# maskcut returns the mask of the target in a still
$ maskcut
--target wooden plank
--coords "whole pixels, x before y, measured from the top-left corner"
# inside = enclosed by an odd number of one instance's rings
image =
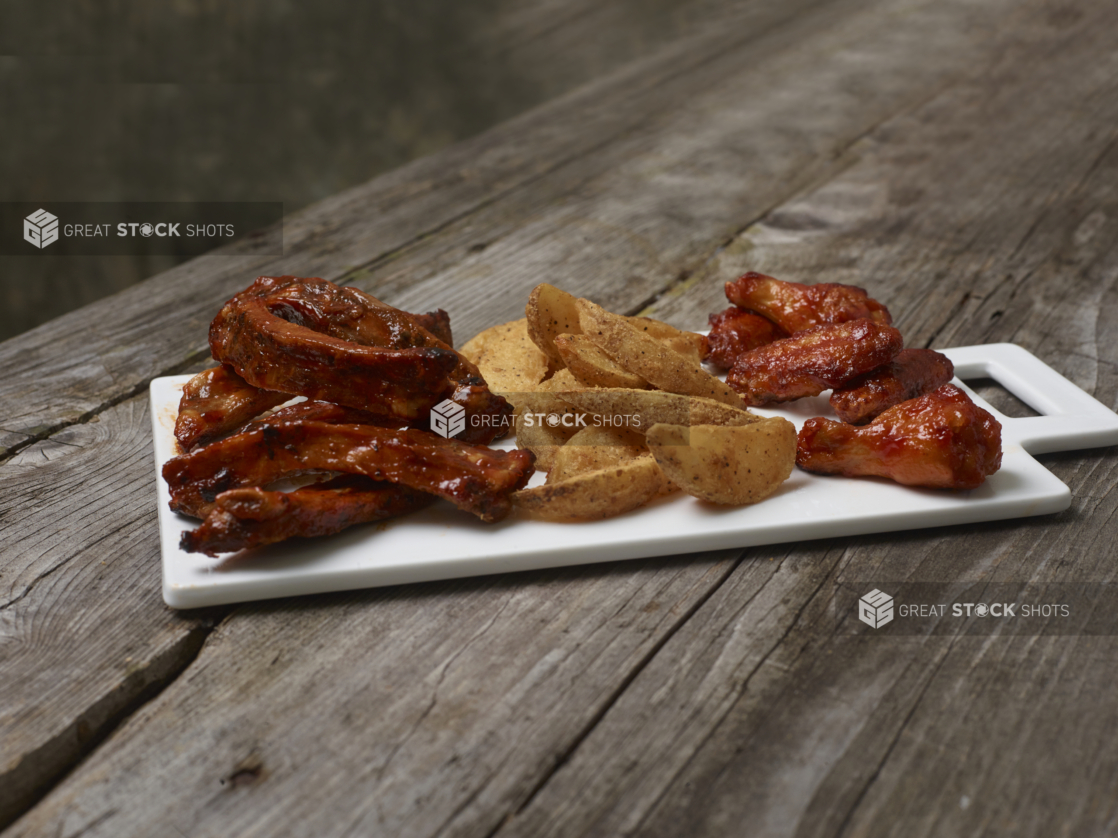
[[[561,173],[539,177],[530,189],[508,191],[504,198],[475,211],[356,280],[416,309],[439,303],[453,310],[460,336],[497,320],[512,318],[538,273],[523,270],[526,258],[568,273],[556,280],[622,308],[638,308],[650,292],[676,281],[676,266],[701,259],[773,199],[790,191],[796,169],[809,164],[817,149],[836,149],[880,120],[882,113],[922,96],[976,45],[956,37],[975,23],[965,16],[941,21],[934,37],[942,64],[906,71],[907,33],[885,40],[869,61],[831,63],[829,58],[875,18],[869,13],[836,27],[836,12],[826,12],[779,30],[773,46],[750,41],[743,53],[685,71],[643,67],[637,77],[663,83],[641,106],[647,109],[691,99],[690,107],[646,125],[646,131],[617,139],[607,132],[594,155],[583,156]],[[221,259],[207,256],[171,276],[144,285],[146,297],[116,301],[123,315],[113,318],[94,308],[77,318],[87,326],[54,345],[43,341],[20,359],[31,359],[20,379],[29,387],[33,372],[43,376],[27,399],[56,410],[72,404],[67,375],[48,364],[62,364],[91,388],[89,397],[120,399],[123,385],[153,371],[164,351],[181,368],[184,346],[158,342],[202,338],[206,321],[231,287],[212,292],[208,311],[192,301],[185,319],[175,313],[188,289],[176,283],[190,270],[194,297],[206,300],[205,276]],[[61,570],[69,560],[69,553],[48,550],[14,552],[5,573],[8,600],[18,598],[35,578]],[[811,110],[817,120],[795,136],[761,137],[742,153],[734,144],[744,124],[786,123],[797,111]],[[823,84],[781,93],[777,83],[814,55]],[[719,170],[750,154],[767,155],[767,167],[753,174],[747,166],[733,185],[716,189]],[[717,106],[718,95],[740,101],[752,88],[772,91],[754,98],[745,116],[725,116]],[[616,131],[605,106],[575,97],[575,105],[594,110],[582,124]],[[313,237],[313,213],[300,230],[313,241],[300,245],[308,259],[325,259],[331,245]],[[634,201],[639,217],[624,216],[616,195],[636,195],[643,187],[660,196],[656,201]],[[488,275],[482,287],[512,289],[494,301],[468,282],[471,273]],[[347,210],[339,197],[330,217],[350,218],[369,207],[364,197]],[[28,536],[21,524],[4,531],[4,543],[15,545]],[[634,87],[619,84],[598,92],[609,101]],[[107,341],[129,341],[128,347],[102,351],[106,343],[90,330],[105,332]],[[567,117],[568,105],[543,115],[551,125]],[[480,234],[494,244],[479,254],[469,252]],[[859,89],[865,110],[856,108],[843,89]],[[149,501],[134,481],[118,490],[137,493],[137,504]],[[705,147],[710,170],[696,170],[694,161]],[[888,32],[895,24],[890,10],[875,25]],[[340,222],[333,227],[340,241],[356,235]],[[141,426],[129,432],[146,439],[146,418],[132,413]],[[391,175],[376,193],[376,201],[391,193]],[[659,241],[660,255],[642,243],[642,236]],[[929,3],[920,25],[938,20]],[[709,230],[714,211],[725,213],[713,233]],[[620,292],[612,279],[618,274],[630,277]],[[824,112],[810,104],[817,98],[831,103]],[[758,6],[751,25],[764,30]],[[80,493],[72,502],[97,506]],[[704,209],[685,216],[683,206],[700,206]],[[56,478],[44,472],[42,492]],[[76,341],[89,341],[89,350],[73,349]],[[871,86],[875,78],[887,80],[876,93]],[[48,368],[33,362],[40,351]],[[697,99],[695,89],[715,90]],[[258,265],[242,255],[242,266]],[[72,422],[71,414],[50,414]],[[17,340],[11,350],[28,349]]]
[[[695,33],[740,7],[736,0],[546,0],[487,0],[449,6],[412,3],[389,12],[375,5],[322,7],[297,5],[262,13],[256,6],[185,9],[168,3],[137,14],[78,7],[40,48],[29,45],[26,33],[41,30],[33,6],[10,10],[0,35],[20,33],[18,42],[0,52],[18,57],[21,85],[7,88],[5,116],[21,130],[8,133],[0,176],[7,197],[90,198],[104,193],[104,171],[112,171],[117,195],[235,200],[253,193],[282,199],[291,210],[466,138],[613,71],[679,37]],[[180,261],[171,256],[61,257],[0,258],[0,341],[165,270]],[[222,142],[203,157],[186,151],[203,147],[219,124]],[[174,153],[173,167],[142,155],[154,147]],[[92,130],[59,131],[61,124],[87,124]],[[161,50],[135,50],[143,42],[161,42]],[[158,80],[160,87],[118,84]]]
[[[1118,630],[1111,608],[1118,454],[1109,449],[1042,458],[1075,493],[1070,511],[1042,519],[827,542],[790,551],[775,572],[752,554],[649,664],[542,791],[496,835],[755,835],[960,835],[991,831],[1020,835],[1105,834],[1113,827],[1118,715],[1112,701],[1118,652],[1110,637],[851,637],[837,630],[828,603],[834,579],[950,582],[956,587],[1030,580],[1039,592],[1068,582],[1098,585],[1100,631]],[[718,255],[695,286],[654,306],[685,316],[700,306],[722,306],[716,287],[745,268],[795,279],[855,281],[891,304],[911,345],[1017,341],[1110,405],[1118,404],[1115,219],[1118,103],[1107,36],[1116,21],[1114,9],[1096,3],[1085,12],[1018,17],[1006,35],[1004,58],[992,73],[957,87],[867,136],[859,162],[838,178],[777,209]]]
[[[743,228],[794,193],[849,166],[848,147],[890,115],[917,105],[957,75],[960,65],[976,59],[988,33],[983,16],[961,6],[879,6],[859,14],[852,5],[801,18],[764,41],[711,64],[675,107],[650,114],[641,129],[503,199],[400,251],[390,260],[346,274],[345,281],[376,288],[406,308],[439,298],[470,325],[486,326],[520,316],[524,297],[542,279],[620,311],[635,297],[649,303],[701,267]],[[680,325],[696,327],[694,319],[679,319],[670,310],[666,315]],[[922,47],[924,62],[910,60],[916,46]]]
[[[282,230],[284,258],[253,255],[275,244],[278,231],[188,262],[143,283],[0,344],[0,367],[11,372],[0,381],[0,403],[7,405],[0,422],[7,434],[0,442],[10,449],[104,408],[204,354],[207,324],[220,304],[257,275],[292,273],[334,279],[378,260],[391,260],[402,249],[519,190],[530,189],[549,173],[568,171],[589,155],[600,155],[605,147],[643,127],[657,114],[678,108],[723,73],[733,72],[749,62],[741,48],[764,39],[773,28],[807,33],[821,24],[810,14],[804,22],[796,17],[817,8],[856,6],[866,0],[754,0],[753,29],[719,29],[674,43],[649,58],[477,137],[410,164],[319,203],[287,219]],[[380,294],[380,287],[365,285],[365,289]]]
[[[0,511],[3,528],[0,574],[0,822],[6,824],[108,733],[126,713],[163,687],[192,660],[219,610],[180,615],[162,606],[154,502],[155,481],[146,400],[139,397],[103,413],[96,422],[74,426],[28,448],[6,464]]]
[[[527,803],[529,815],[551,792],[550,776],[608,710],[671,637],[718,587],[730,567],[725,556],[529,574],[239,608],[208,641],[196,663],[172,687],[138,714],[6,835],[85,830],[86,835],[147,834],[154,824],[188,834],[369,831],[390,834],[487,833]],[[495,300],[493,312],[476,301],[479,285],[468,283],[479,253],[490,261],[490,289],[534,281],[546,267],[571,285],[627,309],[640,305],[652,284],[637,280],[620,288],[602,268],[628,260],[669,283],[677,281],[591,212],[580,244],[576,222],[555,237],[523,212],[537,199],[542,218],[561,200],[625,220],[620,229],[668,237],[662,251],[677,262],[702,264],[714,252],[669,231],[673,220],[699,237],[713,225],[724,233],[768,207],[750,194],[757,188],[776,201],[794,189],[793,167],[722,186],[718,165],[744,144],[788,168],[823,152],[837,155],[812,173],[850,166],[842,150],[891,112],[927,98],[963,66],[982,71],[987,22],[1003,21],[1006,6],[846,4],[840,14],[800,18],[780,33],[772,53],[749,51],[749,66],[717,81],[734,106],[692,92],[692,107],[646,126],[660,146],[634,133],[616,154],[609,143],[580,163],[589,174],[568,179],[564,190],[542,177],[532,185],[543,197],[505,196],[511,209],[482,210],[373,268],[368,278],[408,299],[405,279],[425,265],[427,290],[447,294],[468,325],[505,317],[520,301]],[[811,549],[758,551],[763,558],[788,556],[779,564],[749,562],[751,577],[733,589],[765,606],[756,644],[784,650],[785,633],[838,557]],[[738,682],[719,669],[702,689],[724,703]],[[795,112],[809,116],[800,133],[762,129]],[[913,68],[914,43],[928,43],[927,64]],[[858,123],[850,114],[860,99],[875,118]],[[544,244],[545,261],[528,262]],[[877,540],[882,552],[899,537]],[[489,245],[473,255],[466,243]],[[621,754],[625,742],[606,743]]]
[[[5,424],[37,415],[43,424],[25,425],[2,440],[18,442],[54,431],[55,435],[6,465],[4,496],[9,502],[2,542],[4,599],[9,616],[33,624],[71,613],[100,614],[117,621],[117,603],[103,604],[101,591],[80,585],[83,573],[107,561],[112,585],[128,586],[138,565],[120,560],[121,540],[144,528],[146,540],[129,543],[129,553],[150,575],[154,538],[144,381],[154,373],[186,369],[201,356],[206,323],[221,299],[255,272],[303,269],[329,275],[393,246],[392,236],[414,237],[538,174],[552,156],[605,142],[641,115],[639,106],[619,123],[608,109],[583,119],[589,134],[574,138],[544,122],[510,126],[500,142],[460,149],[379,180],[375,186],[327,201],[288,226],[286,246],[299,254],[283,265],[250,254],[203,257],[162,277],[0,348],[14,374],[0,385],[9,387]],[[139,633],[151,643],[140,650],[128,633],[60,634],[50,645],[66,700],[20,688],[37,658],[31,654],[4,659],[4,678],[13,687],[3,696],[4,718],[19,730],[5,731],[4,817],[16,812],[98,740],[155,683],[162,683],[189,659],[200,638],[195,621],[170,621],[160,630]],[[656,83],[688,70],[677,52],[620,79],[615,96],[654,95]],[[133,591],[126,603],[153,619],[164,614],[153,592],[154,576],[144,576],[150,585]],[[96,474],[99,479],[65,480],[63,496],[56,468],[36,468],[37,459],[57,458],[70,475]],[[58,596],[43,603],[32,592],[42,579],[50,579]],[[708,60],[712,40],[703,40],[693,64]],[[577,96],[563,108],[587,110]],[[123,453],[114,443],[128,440],[136,446]],[[759,4],[778,21],[775,4]],[[526,159],[522,145],[530,146],[539,157]],[[32,710],[43,724],[25,723]],[[366,215],[380,233],[371,233]],[[89,731],[76,738],[67,732]]]
[[[143,394],[127,399],[143,375],[182,368],[190,347],[175,340],[200,341],[213,308],[232,288],[213,292],[208,311],[196,300],[184,306],[185,295],[205,300],[205,284],[232,260],[243,271],[266,269],[256,257],[205,257],[135,291],[5,347],[23,365],[16,382],[17,392],[51,413],[57,422],[75,421],[74,411],[85,409],[84,420],[103,418],[107,424],[75,425],[7,465],[15,470],[4,476],[11,512],[2,537],[4,595],[10,609],[33,606],[48,613],[107,613],[99,595],[73,583],[85,569],[106,561],[126,575],[115,581],[126,585],[133,566],[119,561],[114,533],[131,532],[122,522],[137,514],[148,529],[147,541],[133,546],[149,563],[154,556],[154,528],[150,525],[151,476],[145,464],[149,445]],[[165,634],[152,633],[150,647],[137,657],[133,638],[118,633],[89,639],[65,634],[56,644],[72,671],[62,682],[68,686],[68,702],[45,704],[37,693],[14,690],[5,696],[5,718],[17,720],[33,706],[50,724],[26,726],[5,744],[12,771],[7,812],[15,811],[35,796],[35,791],[70,765],[82,751],[46,747],[64,731],[88,724],[89,710],[109,694],[113,700],[102,718],[112,720],[136,702],[136,692],[127,688],[104,690],[102,680],[86,681],[91,666],[101,675],[121,681],[128,666],[105,667],[105,660],[141,659],[148,668],[170,648],[188,651],[174,657],[182,665],[197,637],[191,624],[172,624]],[[330,219],[358,217],[369,209],[369,199],[356,200],[354,209],[343,195],[314,211],[300,230],[312,243],[295,244],[309,258],[332,250],[323,228],[345,226]],[[69,452],[75,445],[87,447],[89,462],[69,460],[76,472],[97,473],[102,480],[67,483],[66,509],[57,501],[58,477],[53,470],[24,471],[45,452]],[[390,176],[380,181],[375,198],[388,204],[419,188],[404,176]],[[442,156],[447,175],[438,185],[449,202],[456,196],[447,183],[455,180],[468,153],[460,150]],[[44,605],[28,595],[38,579],[54,579],[65,595]],[[490,166],[481,185],[468,178],[475,199],[507,188]],[[123,469],[116,461],[122,452],[110,444],[99,454],[91,448],[109,440],[138,440]],[[20,684],[33,655],[7,661],[4,674],[9,683]],[[511,148],[487,153],[499,162],[517,153],[516,142],[535,135],[530,125],[512,132]],[[642,85],[679,72],[677,63],[654,72],[645,67],[638,80]],[[93,404],[99,398],[124,399],[121,410]],[[81,744],[90,745],[107,727],[99,722]],[[367,240],[355,244],[339,232],[335,238],[363,248]],[[143,599],[144,607],[159,609],[156,599]],[[85,646],[88,641],[100,644],[92,654]],[[393,188],[393,177],[411,186]],[[41,434],[49,425],[26,429]],[[106,439],[95,432],[111,429]],[[135,596],[151,596],[147,587]],[[555,141],[542,149],[555,151]]]
[[[157,700],[131,717],[106,753],[77,772],[109,796],[94,803],[86,781],[56,792],[59,807],[37,808],[11,828],[11,835],[39,834],[47,817],[61,816],[66,832],[88,824],[90,835],[104,829],[262,835],[282,833],[333,834],[348,828],[362,834],[433,833],[475,789],[484,799],[493,794],[480,779],[498,779],[523,797],[562,753],[553,728],[586,729],[625,682],[619,675],[635,670],[732,568],[733,552],[686,558],[457,581],[244,606],[210,637],[199,661],[179,681],[186,704]],[[520,771],[518,755],[526,749],[542,761],[534,775]],[[156,755],[147,743],[153,734],[165,744]],[[316,776],[329,764],[332,779],[320,784]],[[147,785],[152,794],[136,798],[136,782]],[[133,767],[120,774],[115,766],[118,759]]]

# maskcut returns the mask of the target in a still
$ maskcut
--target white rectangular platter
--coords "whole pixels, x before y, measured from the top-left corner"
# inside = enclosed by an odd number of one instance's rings
[[[910,488],[881,479],[812,475],[797,469],[774,496],[755,506],[721,508],[676,493],[621,517],[591,523],[559,524],[512,518],[498,524],[486,524],[442,501],[420,512],[396,520],[354,527],[333,537],[292,540],[219,560],[180,551],[180,534],[198,523],[170,511],[167,484],[157,476],[164,600],[174,608],[190,608],[270,598],[552,567],[1031,516],[1061,511],[1070,505],[1070,489],[1029,455],[1118,444],[1118,416],[1022,348],[1009,343],[941,350],[954,362],[958,384],[1003,424],[1003,467],[980,488],[961,492]],[[157,473],[176,452],[173,428],[182,388],[190,375],[155,379],[150,388]],[[1029,418],[1007,418],[973,393],[960,380],[991,377],[1042,415]],[[825,395],[757,413],[786,417],[798,426],[813,416],[833,416]]]

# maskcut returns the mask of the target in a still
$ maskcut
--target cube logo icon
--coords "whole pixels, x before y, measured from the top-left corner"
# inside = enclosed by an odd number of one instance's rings
[[[466,423],[464,407],[450,400],[446,399],[434,407],[431,412],[430,419],[431,430],[444,438],[452,438],[465,429]]]
[[[39,249],[43,249],[58,239],[58,218],[44,209],[39,209],[24,219],[24,239]]]
[[[875,589],[858,600],[858,614],[860,620],[873,628],[880,628],[893,620],[894,612],[894,601],[892,597],[878,589]]]

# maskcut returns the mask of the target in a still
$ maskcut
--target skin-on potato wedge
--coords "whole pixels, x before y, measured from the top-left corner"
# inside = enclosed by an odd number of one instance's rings
[[[680,425],[745,425],[760,421],[762,417],[743,409],[737,408],[709,399],[654,390],[611,389],[594,389],[556,394],[566,403],[586,413],[607,416],[628,418],[630,427],[642,433],[657,423]]]
[[[555,455],[573,433],[572,429],[560,427],[550,427],[545,424],[527,424],[523,416],[516,416],[516,440],[518,448],[530,450],[536,456],[535,467],[537,471],[549,472],[553,468]]]
[[[724,383],[678,353],[667,348],[650,335],[633,327],[624,318],[606,311],[588,300],[579,299],[577,303],[583,332],[623,368],[639,376],[660,390],[687,395],[706,397],[725,404],[744,409],[745,405],[740,396]]]
[[[581,330],[576,298],[568,293],[546,283],[542,283],[534,288],[526,305],[526,315],[528,334],[537,347],[546,355],[554,369],[563,369],[564,361],[555,345],[555,338],[562,334],[580,334]]]
[[[578,410],[553,394],[542,391],[520,394],[516,412],[515,426],[517,447],[531,450],[536,456],[536,470],[547,472],[551,470],[556,451],[580,429],[572,422],[566,425],[562,421],[562,416],[578,414]],[[558,421],[551,423],[547,422],[550,416],[558,417]]]
[[[680,330],[661,321],[645,317],[627,317],[626,320],[634,327],[645,332],[669,348],[679,353],[697,365],[701,363],[703,352],[703,336],[697,333]]]
[[[556,338],[562,334],[577,335],[583,334],[576,297],[551,285],[544,283],[539,285],[531,292],[526,308],[527,327],[531,339],[548,358],[553,370],[561,369],[567,364],[561,353],[556,347]],[[701,361],[703,348],[703,337],[696,333],[680,330],[661,321],[645,317],[623,317],[615,315],[698,365]],[[637,386],[633,385],[609,385],[614,386]]]
[[[537,348],[529,337],[526,318],[492,327],[480,333],[464,345],[460,351],[469,360],[477,365],[482,375],[492,391],[506,397],[534,390],[544,378],[548,370],[547,356]]]
[[[647,431],[646,438],[651,452],[669,479],[687,493],[715,504],[738,505],[755,503],[772,494],[791,474],[795,461],[797,435],[794,425],[783,418],[769,418],[745,426],[697,426],[689,428],[681,425],[656,424]]]
[[[624,370],[586,336],[564,334],[556,337],[555,345],[567,368],[576,380],[589,387],[614,387],[634,389],[646,389],[649,385],[638,376]]]
[[[551,392],[580,391],[588,388],[587,386],[578,381],[569,370],[563,369],[557,372],[550,378],[540,384],[537,388],[538,391],[545,392]]]
[[[514,504],[530,518],[559,522],[596,520],[616,516],[640,507],[658,495],[664,483],[664,475],[651,455],[645,455],[624,464],[582,473],[558,482],[550,482],[540,486],[521,490],[513,494]]]
[[[643,435],[627,429],[590,425],[576,432],[554,455],[553,466],[549,473],[548,482],[558,482],[578,474],[624,464],[649,453]]]

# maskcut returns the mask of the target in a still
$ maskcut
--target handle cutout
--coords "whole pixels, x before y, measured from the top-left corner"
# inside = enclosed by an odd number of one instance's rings
[[[1005,416],[1013,418],[1029,418],[1043,415],[1015,395],[994,378],[987,376],[975,376],[960,379],[973,391]]]
[[[1003,416],[1003,442],[1014,442],[1032,454],[1081,449],[1118,444],[1118,414],[1098,401],[1029,352],[1014,344],[990,344],[943,350],[954,363],[956,376],[963,382],[979,382],[990,378],[1010,396],[1035,413],[1016,417],[980,392],[975,392]]]

